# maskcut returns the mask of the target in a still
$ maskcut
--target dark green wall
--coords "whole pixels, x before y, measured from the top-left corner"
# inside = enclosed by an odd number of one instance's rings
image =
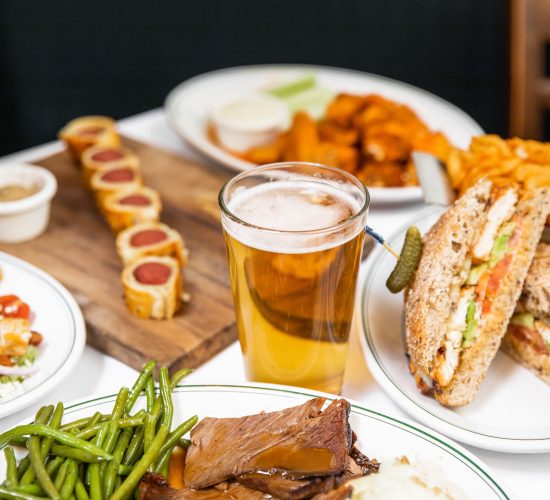
[[[161,105],[167,92],[180,81],[208,70],[235,65],[282,62],[322,64],[353,68],[385,75],[423,87],[467,110],[487,131],[505,133],[507,125],[507,64],[508,42],[507,3],[501,0],[291,0],[189,0],[185,1],[141,0],[83,1],[79,0],[0,0],[0,155],[53,139],[57,130],[71,118],[82,114],[99,113],[121,118]]]

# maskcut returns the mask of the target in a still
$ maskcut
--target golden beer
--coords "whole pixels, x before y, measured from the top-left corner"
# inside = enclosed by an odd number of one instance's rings
[[[307,180],[301,175],[295,180],[264,183],[248,188],[233,196],[225,208],[233,215],[233,219],[224,219],[224,226],[231,283],[235,305],[240,342],[248,378],[257,381],[296,385],[336,393],[341,390],[354,305],[356,284],[364,231],[364,220],[357,216],[362,204],[329,182],[325,185]]]

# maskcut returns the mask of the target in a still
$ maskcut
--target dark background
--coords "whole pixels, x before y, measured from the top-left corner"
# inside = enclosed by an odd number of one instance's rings
[[[83,114],[107,114],[118,119],[162,105],[164,97],[179,82],[206,71],[229,66],[264,63],[310,63],[352,68],[392,77],[432,91],[467,111],[488,131],[505,134],[507,129],[508,67],[508,5],[502,0],[190,0],[120,0],[87,2],[74,0],[0,0],[0,155],[54,139],[57,130],[70,119]]]

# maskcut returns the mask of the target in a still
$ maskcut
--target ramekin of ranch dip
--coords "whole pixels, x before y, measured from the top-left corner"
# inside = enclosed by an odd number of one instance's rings
[[[57,182],[55,176],[47,169],[37,166],[25,164],[15,164],[11,165],[0,166],[0,243],[17,243],[33,239],[39,235],[46,229],[49,219],[51,201],[57,190]]]

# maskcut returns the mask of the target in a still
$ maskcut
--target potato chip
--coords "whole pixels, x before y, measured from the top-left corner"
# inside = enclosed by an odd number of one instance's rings
[[[455,150],[451,151],[447,164],[447,171],[453,188],[462,193],[479,179],[486,177],[492,180],[495,185],[504,187],[508,186],[519,185],[521,189],[530,190],[537,187],[550,186],[550,144],[516,138],[506,140],[494,135],[485,135],[473,138],[468,151]]]

